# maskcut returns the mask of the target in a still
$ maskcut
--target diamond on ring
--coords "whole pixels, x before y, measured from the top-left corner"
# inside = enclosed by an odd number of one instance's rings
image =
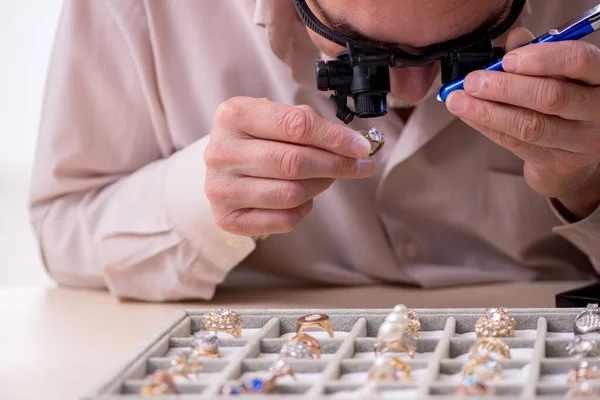
[[[204,325],[204,329],[208,331],[219,331],[231,334],[236,338],[240,338],[243,321],[243,317],[234,311],[222,308],[217,309],[217,310],[206,313],[201,317]]]
[[[215,331],[211,331],[202,330],[195,333],[192,341],[192,345],[194,348],[194,352],[198,353],[201,356],[216,358],[218,358],[221,356],[219,350],[219,339]]]
[[[280,352],[280,358],[307,359],[311,359],[320,358],[321,354],[321,347],[319,341],[311,336],[306,334],[300,333],[285,343]]]
[[[600,332],[600,309],[597,303],[592,303],[588,304],[587,308],[576,317],[574,326],[574,330],[577,335],[582,335],[594,332]]]
[[[575,336],[575,338],[567,345],[566,349],[570,357],[580,358],[595,357],[600,357],[600,343],[595,340],[586,340],[579,336]]]
[[[367,131],[362,130],[358,132],[362,135],[370,142],[371,146],[371,151],[369,156],[373,156],[382,148],[385,143],[384,135],[382,131],[378,130],[373,126]]]
[[[476,323],[474,329],[476,333],[477,337],[514,337],[516,325],[516,320],[510,316],[505,308],[498,307],[496,308],[490,308],[486,310],[484,315],[479,318]]]

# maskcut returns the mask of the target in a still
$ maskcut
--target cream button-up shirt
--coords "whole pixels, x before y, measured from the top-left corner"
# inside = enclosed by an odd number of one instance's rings
[[[31,193],[31,215],[43,260],[49,272],[60,284],[108,289],[118,297],[157,301],[190,298],[211,298],[219,285],[276,282],[315,282],[354,285],[388,282],[431,287],[499,281],[518,281],[542,279],[588,279],[600,271],[600,209],[581,222],[570,224],[555,211],[550,201],[529,189],[522,175],[522,161],[451,115],[441,103],[430,97],[418,106],[406,124],[394,113],[375,120],[356,120],[350,125],[357,130],[375,125],[386,133],[387,143],[377,156],[378,168],[374,177],[361,180],[340,180],[316,199],[312,213],[291,233],[256,241],[224,232],[215,225],[204,190],[205,165],[202,156],[210,134],[213,114],[220,103],[234,96],[264,97],[286,104],[309,104],[331,121],[337,121],[327,93],[317,91],[312,68],[319,55],[293,9],[292,0],[152,1],[128,0],[84,1],[66,0],[51,61]],[[521,22],[538,35],[595,5],[595,1],[530,0]]]

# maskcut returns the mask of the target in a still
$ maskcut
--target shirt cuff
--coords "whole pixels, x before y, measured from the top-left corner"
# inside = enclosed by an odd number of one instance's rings
[[[204,152],[211,136],[205,136],[172,156],[174,160],[167,173],[165,188],[165,200],[167,213],[175,227],[199,252],[199,267],[205,265],[211,272],[212,277],[221,282],[225,279],[228,273],[255,249],[256,243],[252,238],[236,235],[225,231],[218,227],[213,217],[210,204],[205,192],[205,185],[206,165],[204,161]]]
[[[588,256],[596,270],[600,273],[600,206],[587,217],[581,220],[574,222],[569,221],[568,217],[562,214],[560,208],[555,202],[555,200],[549,199],[550,206],[557,218],[561,221],[563,225],[553,228],[553,232],[562,236],[574,245]]]

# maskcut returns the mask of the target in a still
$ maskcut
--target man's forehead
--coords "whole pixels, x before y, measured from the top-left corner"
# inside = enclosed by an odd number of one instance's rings
[[[403,44],[405,48],[420,48],[460,37],[482,27],[489,27],[502,21],[508,14],[512,5],[513,0],[311,0],[309,3],[328,25],[341,34],[357,40],[367,40],[372,44],[388,47],[398,44]]]

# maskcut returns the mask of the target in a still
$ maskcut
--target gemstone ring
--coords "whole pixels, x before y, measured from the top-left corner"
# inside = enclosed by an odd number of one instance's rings
[[[241,315],[231,310],[220,308],[219,309],[203,314],[202,319],[205,331],[219,331],[231,334],[236,338],[240,338],[242,329],[243,319]]]
[[[468,360],[463,367],[462,372],[463,377],[466,378],[469,376],[474,375],[484,380],[498,380],[503,378],[503,371],[502,367],[498,361],[490,356],[489,354],[485,355],[482,352],[477,358],[473,358]]]
[[[145,385],[141,388],[140,393],[143,397],[162,396],[169,394],[178,394],[179,392],[175,384],[172,376],[170,372],[166,370],[157,370],[152,376],[151,382]]]
[[[600,342],[596,340],[590,340],[584,339],[579,336],[575,336],[575,338],[567,345],[566,349],[570,357],[579,358],[585,358],[589,357],[591,358],[600,357]]]
[[[501,340],[497,338],[487,337],[478,340],[471,348],[468,355],[468,359],[477,359],[483,357],[488,356],[494,360],[511,359],[510,349],[508,345]]]
[[[592,304],[588,304],[587,308],[576,317],[574,327],[574,332],[578,335],[582,335],[595,332],[596,333],[600,333],[600,309],[598,304],[594,303]]]
[[[217,358],[221,357],[218,345],[219,345],[219,340],[217,334],[212,331],[202,330],[194,333],[194,338],[192,342],[194,352],[203,357]]]
[[[410,327],[411,321],[409,315],[409,310],[403,305],[397,305],[386,317],[379,329],[375,345],[374,350],[377,355],[382,354],[390,350],[394,350],[407,353],[410,358],[414,358],[416,351],[416,347],[415,338]]]
[[[300,333],[285,343],[280,352],[280,358],[307,359],[319,359],[321,355],[321,346],[318,340],[311,336],[306,334]]]
[[[407,364],[395,357],[390,358],[378,355],[373,366],[370,370],[368,376],[368,381],[396,381],[401,380],[397,373],[402,371],[405,381],[412,381],[411,370]]]
[[[177,359],[171,361],[171,367],[168,372],[173,376],[180,376],[188,380],[189,380],[188,374],[197,374],[200,370],[204,368],[204,365],[200,362],[198,353],[194,351],[181,351]]]
[[[375,155],[383,146],[385,143],[384,135],[382,131],[380,131],[374,127],[372,127],[367,131],[361,130],[357,131],[368,140],[371,144],[371,151],[369,155],[370,157]]]
[[[333,339],[334,335],[333,329],[328,315],[324,314],[311,314],[300,317],[297,320],[296,334],[300,334],[305,330],[311,328],[317,328],[325,330],[329,335]]]
[[[516,320],[510,316],[505,308],[498,307],[496,308],[490,308],[486,310],[484,315],[479,318],[476,323],[474,329],[476,333],[477,337],[515,337]]]
[[[464,395],[484,395],[489,396],[493,395],[494,391],[492,387],[488,386],[482,378],[476,375],[470,375],[465,378],[457,388],[453,394],[461,396]]]
[[[579,365],[569,372],[568,379],[568,383],[571,384],[589,380],[600,380],[600,368],[595,365],[591,366],[588,362],[584,361],[579,364]]]

